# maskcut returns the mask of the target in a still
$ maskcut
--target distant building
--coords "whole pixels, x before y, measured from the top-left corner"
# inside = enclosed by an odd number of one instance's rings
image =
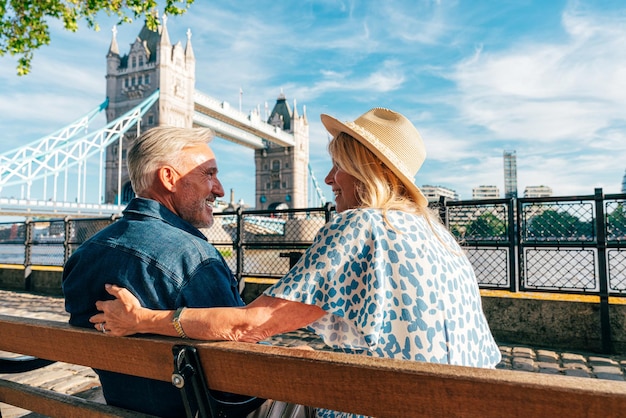
[[[494,185],[482,185],[472,189],[472,200],[485,199],[495,199],[500,198],[500,193],[498,187]]]
[[[454,190],[442,186],[422,185],[420,189],[429,202],[438,202],[442,196],[446,197],[449,200],[459,200],[458,195]]]
[[[539,185],[541,186],[527,186],[524,191],[524,197],[527,198],[552,197],[553,192],[550,186]]]
[[[516,151],[504,151],[503,155],[504,169],[504,178],[505,198],[517,198],[517,174],[516,155]]]
[[[622,193],[626,193],[626,172],[625,172],[622,182],[621,194]]]

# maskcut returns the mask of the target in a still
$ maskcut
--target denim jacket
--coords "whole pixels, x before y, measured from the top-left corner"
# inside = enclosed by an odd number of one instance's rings
[[[66,309],[70,314],[70,324],[81,327],[94,328],[88,319],[97,312],[95,305],[96,300],[112,299],[104,288],[105,283],[117,284],[130,290],[139,300],[142,306],[154,309],[175,309],[179,307],[210,307],[243,306],[234,275],[221,255],[199,230],[173,213],[158,202],[143,198],[135,198],[128,204],[121,219],[96,234],[84,243],[74,252],[65,265],[63,275],[63,289]],[[185,416],[179,391],[169,383],[102,371],[98,371],[107,403],[160,416]]]

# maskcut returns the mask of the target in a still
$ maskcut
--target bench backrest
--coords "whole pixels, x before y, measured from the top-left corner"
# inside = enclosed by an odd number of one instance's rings
[[[626,410],[626,383],[604,380],[501,370],[491,370],[374,358],[362,356],[232,342],[203,342],[161,337],[140,337],[118,338],[52,321],[18,318],[0,315],[0,350],[36,356],[42,358],[167,381],[171,381],[173,370],[173,346],[183,343],[196,346],[209,386],[214,389],[381,417],[513,417],[569,417],[603,418],[623,415]],[[6,401],[0,390],[0,403]]]

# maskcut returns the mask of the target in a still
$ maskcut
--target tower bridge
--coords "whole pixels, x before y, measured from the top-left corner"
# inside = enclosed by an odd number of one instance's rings
[[[221,137],[254,149],[263,149],[267,147],[266,140],[283,147],[292,147],[296,145],[293,135],[283,130],[276,125],[270,125],[263,121],[258,113],[253,111],[248,117],[243,113],[231,108],[227,102],[221,102],[196,90],[194,94],[194,114],[193,121],[194,125],[208,127],[212,129]]]
[[[295,208],[322,206],[325,202],[309,164],[309,128],[305,109],[300,116],[295,105],[292,111],[282,91],[268,119],[264,121],[256,109],[247,115],[223,102],[195,89],[195,58],[189,30],[185,47],[179,42],[171,44],[165,16],[157,31],[151,31],[144,25],[127,54],[121,54],[115,28],[107,55],[106,100],[96,108],[66,127],[33,143],[0,155],[0,199],[0,213],[22,213],[28,216],[73,215],[92,216],[121,210],[134,195],[129,179],[125,160],[127,147],[143,130],[162,125],[185,127],[199,126],[211,128],[217,136],[254,150],[256,182],[255,209],[271,209],[284,206]],[[89,202],[86,191],[89,187],[87,177],[98,177],[97,202]],[[105,112],[108,125],[89,133],[93,119],[99,112]],[[8,186],[21,187],[20,198],[5,196]],[[40,198],[33,197],[36,182],[41,183],[37,189],[44,192]],[[68,203],[68,190],[74,186],[76,197]],[[60,181],[65,189],[59,193]],[[309,196],[309,182],[313,192]]]

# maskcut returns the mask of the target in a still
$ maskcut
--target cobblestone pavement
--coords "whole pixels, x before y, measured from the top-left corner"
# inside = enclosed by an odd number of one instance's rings
[[[625,381],[626,356],[610,356],[579,352],[566,352],[516,345],[501,344],[502,361],[496,368],[512,370],[621,381]],[[103,402],[97,376],[90,368],[62,363],[55,363],[37,371],[13,375],[0,373],[0,378],[11,380]],[[64,309],[63,299],[58,297],[44,296],[0,290],[0,314],[24,317],[38,318],[66,322],[69,316]],[[289,346],[301,344],[302,339],[315,340],[314,336],[295,331],[274,339],[273,343]],[[40,415],[4,404],[0,404],[1,418],[15,418],[19,417],[40,418]],[[0,356],[15,355],[0,351]],[[318,348],[323,349],[321,341],[317,341]]]

